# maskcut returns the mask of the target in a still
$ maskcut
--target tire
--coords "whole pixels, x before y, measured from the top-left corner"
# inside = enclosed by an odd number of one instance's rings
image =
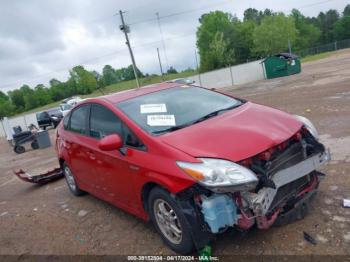
[[[25,152],[25,147],[18,145],[17,144],[14,148],[14,152],[18,153],[16,154],[21,154]]]
[[[39,149],[39,145],[37,141],[36,140],[31,143],[31,148],[34,150]]]
[[[81,196],[85,194],[85,191],[81,190],[77,184],[72,172],[69,166],[65,163],[63,165],[63,171],[67,185],[71,192],[76,196]]]
[[[190,253],[194,250],[194,245],[191,234],[191,229],[187,222],[183,213],[181,209],[167,191],[163,189],[156,187],[150,193],[148,200],[148,211],[151,219],[157,231],[161,236],[166,245],[167,245],[174,251],[180,254],[185,255]]]

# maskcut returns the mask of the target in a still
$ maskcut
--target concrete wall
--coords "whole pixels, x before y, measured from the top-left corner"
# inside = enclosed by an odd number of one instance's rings
[[[24,131],[28,130],[28,126],[32,124],[33,124],[38,127],[38,125],[35,112],[30,114],[27,114],[25,115],[12,118],[9,119],[9,122],[12,128],[16,126],[21,126],[22,130]],[[0,137],[6,137],[5,129],[4,129],[2,120],[1,122],[0,120]]]
[[[209,87],[218,88],[226,87],[234,85],[243,84],[264,79],[264,71],[262,63],[262,59],[257,61],[251,62],[243,64],[225,68],[204,73],[199,75],[195,75],[191,77],[197,83],[205,87]]]

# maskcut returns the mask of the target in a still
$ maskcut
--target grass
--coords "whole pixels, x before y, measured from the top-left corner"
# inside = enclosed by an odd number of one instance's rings
[[[301,59],[301,61],[302,63],[315,61],[329,57],[335,54],[334,50],[333,52],[327,52],[314,55],[308,56],[305,57]]]
[[[136,84],[135,80],[131,80],[125,81],[119,83],[104,87],[102,90],[104,94],[109,94],[118,92],[130,89],[136,88]],[[20,116],[31,113],[43,111],[51,108],[58,107],[58,105],[62,103],[62,101],[58,101],[27,111],[13,116],[10,118]],[[170,80],[178,78],[184,78],[192,76],[196,74],[195,70],[189,72],[185,72],[174,74],[170,74],[164,75],[164,81]],[[141,86],[144,86],[156,83],[163,82],[162,76],[149,76],[151,77],[146,77],[139,80]],[[96,90],[92,93],[87,95],[83,95],[79,97],[86,98],[96,97],[102,95],[102,92],[100,90]]]

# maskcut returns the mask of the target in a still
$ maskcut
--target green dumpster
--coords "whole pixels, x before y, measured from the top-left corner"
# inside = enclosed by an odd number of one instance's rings
[[[286,76],[296,74],[301,72],[301,64],[299,59],[296,55],[287,53],[281,53],[276,55],[265,58],[262,63],[263,63],[265,74],[265,79],[269,79]]]

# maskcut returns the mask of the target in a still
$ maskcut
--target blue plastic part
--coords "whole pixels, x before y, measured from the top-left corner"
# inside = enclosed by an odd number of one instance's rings
[[[215,194],[209,197],[202,196],[202,212],[204,216],[205,220],[208,224],[213,234],[214,233],[218,233],[222,229],[229,226],[233,226],[237,221],[238,217],[237,216],[237,208],[232,198],[227,195],[223,194]]]

